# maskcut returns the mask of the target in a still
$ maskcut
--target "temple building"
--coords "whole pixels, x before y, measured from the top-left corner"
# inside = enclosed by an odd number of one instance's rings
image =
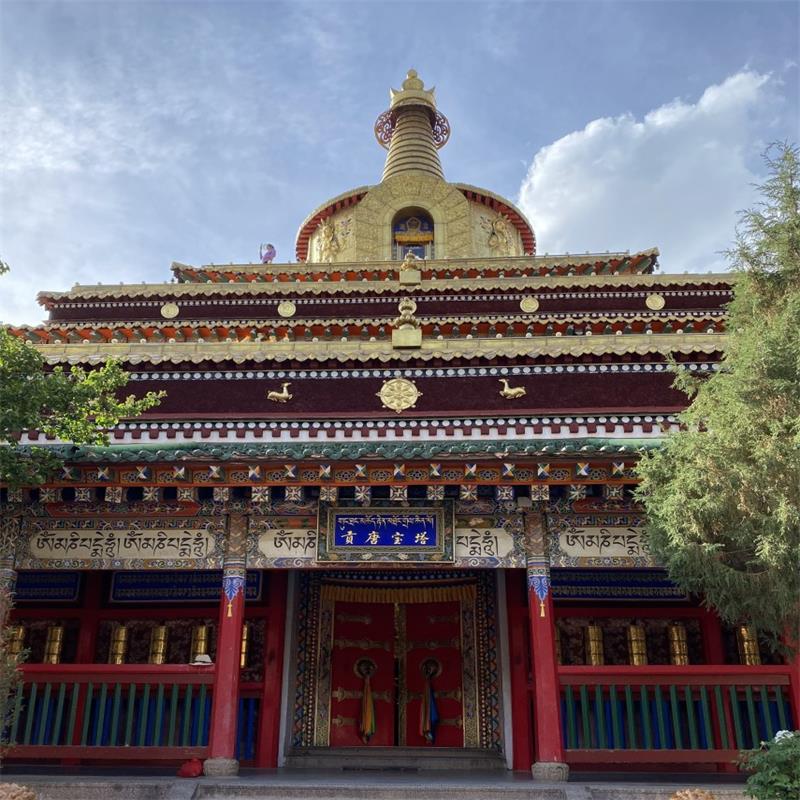
[[[38,294],[48,321],[10,330],[42,353],[49,364],[94,366],[114,357],[129,371],[133,391],[166,390],[160,406],[113,429],[108,447],[73,447],[30,430],[25,441],[61,453],[66,463],[54,480],[36,489],[1,489],[0,567],[16,587],[14,645],[29,652],[11,762],[151,765],[204,759],[207,774],[234,774],[239,767],[399,767],[533,771],[535,778],[564,779],[569,770],[731,770],[736,753],[799,723],[798,671],[761,648],[756,630],[726,626],[701,601],[673,585],[645,546],[643,513],[635,498],[637,459],[675,428],[687,398],[673,388],[669,359],[698,374],[713,372],[722,355],[730,275],[660,273],[657,251],[538,255],[534,225],[512,202],[490,190],[447,180],[438,154],[452,131],[433,94],[412,69],[375,124],[375,137],[388,152],[380,181],[341,193],[317,206],[298,227],[295,260],[278,264],[269,245],[258,264],[172,265],[172,278],[158,284],[86,285]]]

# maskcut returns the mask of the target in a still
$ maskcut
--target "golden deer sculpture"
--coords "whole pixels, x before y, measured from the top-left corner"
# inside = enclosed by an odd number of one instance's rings
[[[283,382],[281,391],[272,390],[267,393],[267,400],[274,402],[285,403],[292,399],[293,395],[287,390],[290,385],[290,382]]]
[[[520,398],[526,395],[526,389],[522,387],[510,387],[507,379],[503,378],[498,380],[504,386],[500,391],[501,396],[511,400]]]

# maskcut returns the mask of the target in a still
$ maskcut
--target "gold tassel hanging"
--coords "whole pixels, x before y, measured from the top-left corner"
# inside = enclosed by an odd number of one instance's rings
[[[601,626],[595,625],[589,625],[586,629],[586,660],[590,666],[600,666],[604,665],[604,652],[603,631]]]
[[[149,658],[148,660],[150,664],[155,664],[162,665],[166,662],[167,640],[167,625],[159,625],[151,629]]]
[[[745,625],[741,625],[736,628],[737,642],[739,654],[739,660],[742,665],[755,666],[761,664],[760,651],[756,631],[753,626]]]
[[[117,625],[113,631],[109,650],[108,663],[120,665],[125,663],[127,653],[128,637],[128,628],[124,625]]]
[[[627,634],[629,661],[630,665],[642,666],[648,664],[646,633],[645,627],[640,624],[630,624],[627,629]]]
[[[60,664],[63,643],[64,627],[60,625],[56,625],[48,627],[44,654],[43,663],[48,664]]]
[[[670,661],[671,665],[682,666],[689,665],[689,658],[686,628],[682,623],[673,623],[668,626]]]

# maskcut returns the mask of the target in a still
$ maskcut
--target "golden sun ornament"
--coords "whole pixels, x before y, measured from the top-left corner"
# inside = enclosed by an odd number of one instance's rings
[[[376,395],[381,399],[383,406],[391,409],[398,413],[409,408],[413,408],[418,398],[423,395],[412,381],[402,378],[398,378],[384,381],[380,392]]]

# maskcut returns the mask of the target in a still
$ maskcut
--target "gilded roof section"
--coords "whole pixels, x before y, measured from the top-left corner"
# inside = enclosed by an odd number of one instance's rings
[[[357,362],[424,361],[480,358],[484,359],[546,356],[621,355],[627,354],[712,353],[720,351],[724,347],[725,335],[720,333],[706,334],[639,334],[568,337],[543,336],[530,338],[423,340],[421,348],[411,351],[395,350],[389,341],[343,341],[293,342],[289,341],[261,342],[184,342],[149,344],[133,343],[117,344],[88,342],[77,344],[34,345],[50,364],[69,363],[95,364],[112,357],[129,364],[188,363],[322,361]]]
[[[281,296],[351,294],[357,295],[395,293],[421,294],[446,291],[458,292],[471,291],[527,291],[539,289],[575,290],[580,289],[646,288],[689,287],[707,284],[732,285],[736,277],[730,273],[716,273],[700,274],[682,274],[546,276],[542,277],[481,279],[460,279],[425,281],[415,286],[400,285],[398,281],[371,282],[365,281],[331,281],[283,283],[174,284],[78,285],[66,292],[41,292],[36,296],[40,303],[69,299],[157,298],[225,296],[272,295]]]

